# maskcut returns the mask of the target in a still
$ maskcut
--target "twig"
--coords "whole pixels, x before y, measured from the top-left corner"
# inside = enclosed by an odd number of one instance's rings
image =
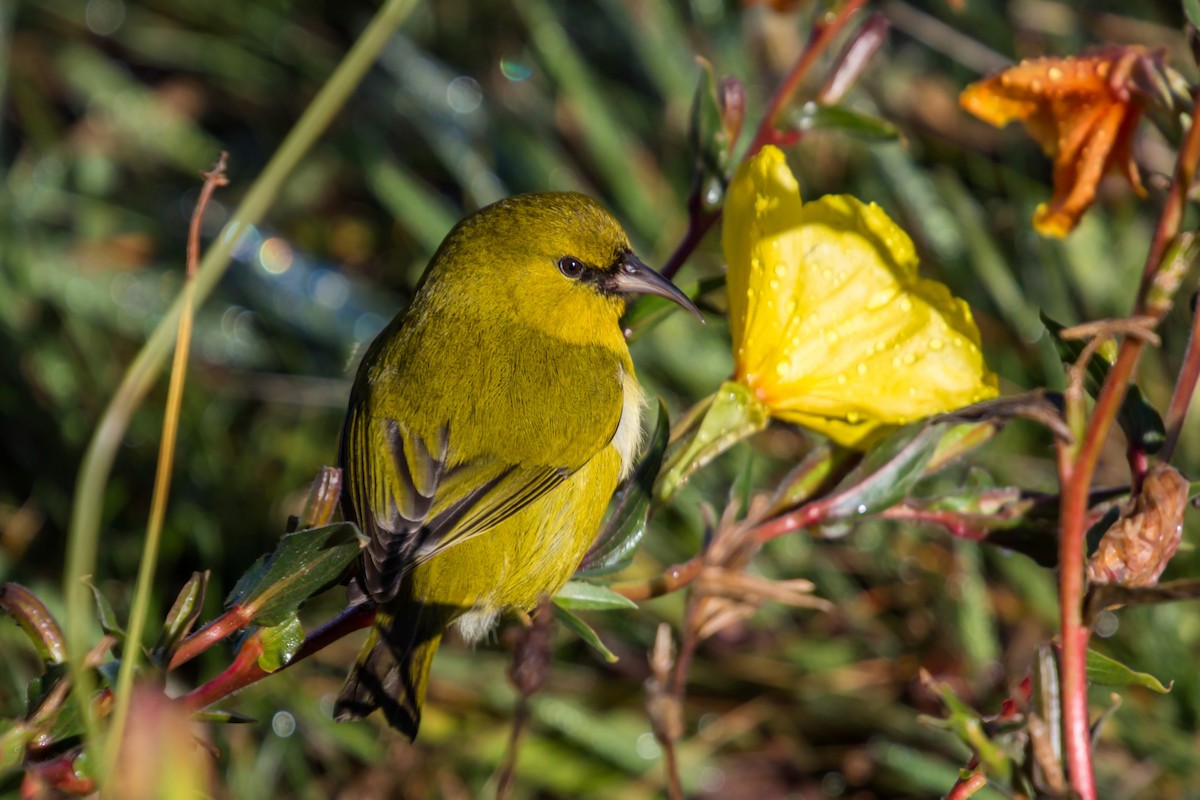
[[[1061,526],[1059,552],[1062,657],[1061,676],[1065,749],[1071,788],[1084,800],[1096,800],[1096,789],[1091,753],[1090,728],[1087,704],[1086,654],[1089,631],[1082,619],[1085,522],[1089,489],[1101,452],[1122,403],[1145,342],[1138,336],[1125,336],[1118,357],[1102,387],[1081,441],[1074,447],[1058,443],[1059,478],[1062,490]],[[1184,204],[1200,157],[1200,99],[1192,113],[1192,122],[1179,153],[1175,176],[1146,259],[1134,313],[1141,314],[1170,242],[1178,233]]]
[[[514,646],[513,659],[509,671],[509,680],[520,696],[512,719],[507,752],[499,776],[496,793],[497,800],[506,800],[511,794],[515,779],[520,740],[530,715],[530,698],[542,688],[549,676],[551,660],[551,641],[554,630],[554,617],[552,601],[547,596],[541,602],[536,616],[520,631],[520,635]]]
[[[170,375],[162,435],[152,496],[150,514],[124,648],[115,689],[114,709],[106,752],[107,772],[115,769],[132,696],[132,686],[141,650],[141,643],[149,610],[150,599],[170,487],[179,420],[190,349],[194,309],[194,277],[199,267],[201,227],[206,210],[217,188],[229,184],[225,172],[228,154],[222,151],[211,171],[203,173],[204,182],[192,215],[187,245],[186,271],[182,311],[179,318],[175,352]]]
[[[832,21],[815,23],[807,44],[773,95],[761,122],[743,159],[751,158],[768,144],[794,145],[803,137],[800,131],[781,132],[776,128],[779,116],[790,103],[817,59],[864,5],[867,0],[849,0],[838,11]],[[661,272],[667,279],[674,276],[721,217],[722,209],[706,210],[699,193],[705,190],[697,181],[693,185],[688,202],[689,215],[688,226],[683,238],[662,267]],[[840,96],[861,71],[866,61],[877,50],[880,28],[879,24],[866,28],[863,44],[850,43],[841,55],[838,63],[832,71],[822,91],[832,97]]]
[[[167,670],[175,669],[191,660],[214,645],[246,627],[253,620],[243,606],[235,605],[227,611],[184,639],[172,655]]]
[[[233,663],[221,673],[203,685],[184,696],[183,701],[190,710],[199,710],[273,673],[262,669],[256,662],[262,648],[253,634],[243,645]],[[369,626],[374,619],[375,607],[372,603],[359,603],[345,608],[334,618],[307,636],[304,642],[291,660],[277,671],[288,668],[353,632]]]
[[[698,555],[685,562],[668,567],[659,575],[647,580],[620,582],[610,585],[610,589],[633,601],[639,602],[666,595],[690,584],[700,573],[704,565],[703,555]]]
[[[817,21],[814,25],[807,44],[801,55],[777,88],[747,153],[746,158],[752,157],[766,145],[780,143],[781,135],[777,127],[780,115],[788,106],[816,60],[865,4],[867,0],[849,0],[838,9],[834,18],[826,22]],[[787,143],[792,144],[795,140],[789,139]]]
[[[680,800],[684,797],[675,744],[682,734],[681,702],[673,686],[675,655],[674,642],[669,624],[661,623],[657,630],[654,644],[649,656],[650,676],[646,681],[646,709],[654,735],[664,754],[664,768],[668,797],[672,800]]]

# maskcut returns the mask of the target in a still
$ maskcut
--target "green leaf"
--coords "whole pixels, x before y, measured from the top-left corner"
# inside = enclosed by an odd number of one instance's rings
[[[1104,686],[1141,686],[1161,694],[1169,693],[1171,686],[1164,685],[1156,678],[1146,673],[1136,671],[1110,657],[1089,649],[1087,653],[1086,672],[1088,681],[1093,684]]]
[[[302,530],[284,535],[273,553],[256,561],[237,583],[226,601],[226,606],[240,605],[246,609],[252,623],[269,627],[283,623],[302,606],[305,601],[338,580],[357,556],[362,545],[363,538],[357,527],[349,522],[319,528]]]
[[[1146,400],[1137,385],[1130,385],[1118,415],[1118,422],[1129,441],[1137,444],[1148,453],[1158,452],[1165,440],[1165,426],[1160,415]],[[1117,350],[1115,342],[1108,341],[1090,358],[1085,370],[1085,388],[1093,397],[1097,396],[1108,375],[1111,363],[1115,360]],[[1060,336],[1065,327],[1042,312],[1040,317],[1050,334],[1062,362],[1069,367],[1077,361],[1087,344],[1086,340],[1065,340]]]
[[[181,640],[188,635],[201,614],[209,572],[195,572],[181,590],[166,617],[163,627],[153,651],[157,660],[161,663],[169,662],[171,656]]]
[[[899,138],[898,128],[885,120],[856,111],[841,105],[823,105],[811,100],[789,114],[787,119],[789,126],[796,130],[804,132],[818,130],[845,133],[870,141],[893,141]]]
[[[693,185],[698,192],[701,210],[705,213],[719,212],[722,206],[730,167],[731,148],[741,123],[740,105],[732,115],[727,114],[722,99],[722,92],[729,88],[741,92],[740,83],[732,87],[719,83],[710,63],[702,58],[696,58],[701,70],[691,109],[688,136],[689,149],[694,159]]]
[[[1183,0],[1183,9],[1190,24],[1195,27],[1200,28],[1200,0]]]
[[[556,618],[585,642],[600,653],[608,663],[614,663],[618,661],[618,657],[607,648],[593,629],[582,619],[570,611],[556,603],[554,607]]]
[[[796,507],[815,495],[822,485],[838,470],[851,463],[857,452],[843,448],[834,448],[827,442],[822,440],[814,446],[801,463],[786,475],[779,483],[773,496],[770,516],[774,516]]]
[[[24,761],[26,747],[34,737],[35,732],[29,729],[20,720],[6,719],[0,719],[0,776],[19,767]]]
[[[662,501],[669,499],[687,480],[694,472],[708,463],[734,444],[765,428],[769,420],[769,411],[746,386],[734,381],[725,381],[711,398],[699,424],[683,437],[677,446],[656,486],[656,497]]]
[[[827,519],[850,518],[876,512],[890,507],[906,497],[917,482],[924,476],[926,468],[946,432],[956,426],[950,423],[926,421],[898,429],[869,452],[860,464],[841,481],[829,499],[825,501]]]
[[[274,672],[290,663],[304,641],[304,630],[297,616],[293,613],[282,623],[259,629],[258,636],[263,650],[257,659],[258,666],[268,673]]]
[[[561,608],[573,610],[607,610],[637,608],[636,603],[604,586],[571,579],[553,598],[554,603]]]
[[[1012,764],[1011,759],[1001,746],[989,738],[984,720],[980,715],[960,700],[948,683],[934,680],[928,674],[923,672],[924,681],[927,686],[939,695],[948,714],[945,719],[921,718],[926,723],[952,732],[960,739],[977,755],[989,774],[1002,780],[1007,780]]]
[[[92,592],[96,606],[98,617],[102,630],[115,638],[120,642],[124,642],[125,634],[119,623],[113,607],[96,586],[89,581],[88,585]]]
[[[991,440],[1003,424],[998,420],[991,420],[986,422],[968,423],[953,426],[944,433],[934,453],[926,466],[925,474],[930,475],[961,458],[969,452]]]
[[[654,484],[660,469],[669,438],[669,416],[664,402],[660,397],[656,425],[649,448],[632,475],[617,496],[613,510],[606,524],[582,561],[577,573],[593,575],[615,572],[628,566],[641,543],[647,527]]]

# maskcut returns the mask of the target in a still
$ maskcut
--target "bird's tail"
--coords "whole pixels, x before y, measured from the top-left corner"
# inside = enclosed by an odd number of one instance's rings
[[[412,740],[416,737],[426,692],[429,670],[442,637],[442,625],[421,625],[421,609],[418,605],[415,613],[405,613],[398,617],[379,609],[370,634],[336,701],[334,716],[339,721],[359,719],[380,708],[390,725]]]

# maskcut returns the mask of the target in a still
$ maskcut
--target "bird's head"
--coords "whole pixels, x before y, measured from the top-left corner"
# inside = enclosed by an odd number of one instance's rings
[[[668,298],[700,317],[698,309],[676,286],[640,261],[634,254],[622,226],[597,202],[580,193],[538,193],[513,196],[487,207],[467,218],[450,233],[434,261],[455,272],[453,281],[497,313],[514,313],[518,319],[566,340],[585,342],[605,341],[620,333],[616,326],[630,294],[648,293]]]

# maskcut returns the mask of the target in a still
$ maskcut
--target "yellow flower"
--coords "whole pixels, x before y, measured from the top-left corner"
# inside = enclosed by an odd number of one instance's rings
[[[940,283],[919,277],[913,241],[879,207],[842,194],[803,204],[796,181],[779,149],[769,147],[743,164],[730,185],[724,212],[723,245],[728,266],[727,287],[737,380],[749,388],[775,417],[813,429],[846,446],[865,447],[888,429],[997,395],[997,380],[984,363],[979,346],[980,337],[968,306]]]

